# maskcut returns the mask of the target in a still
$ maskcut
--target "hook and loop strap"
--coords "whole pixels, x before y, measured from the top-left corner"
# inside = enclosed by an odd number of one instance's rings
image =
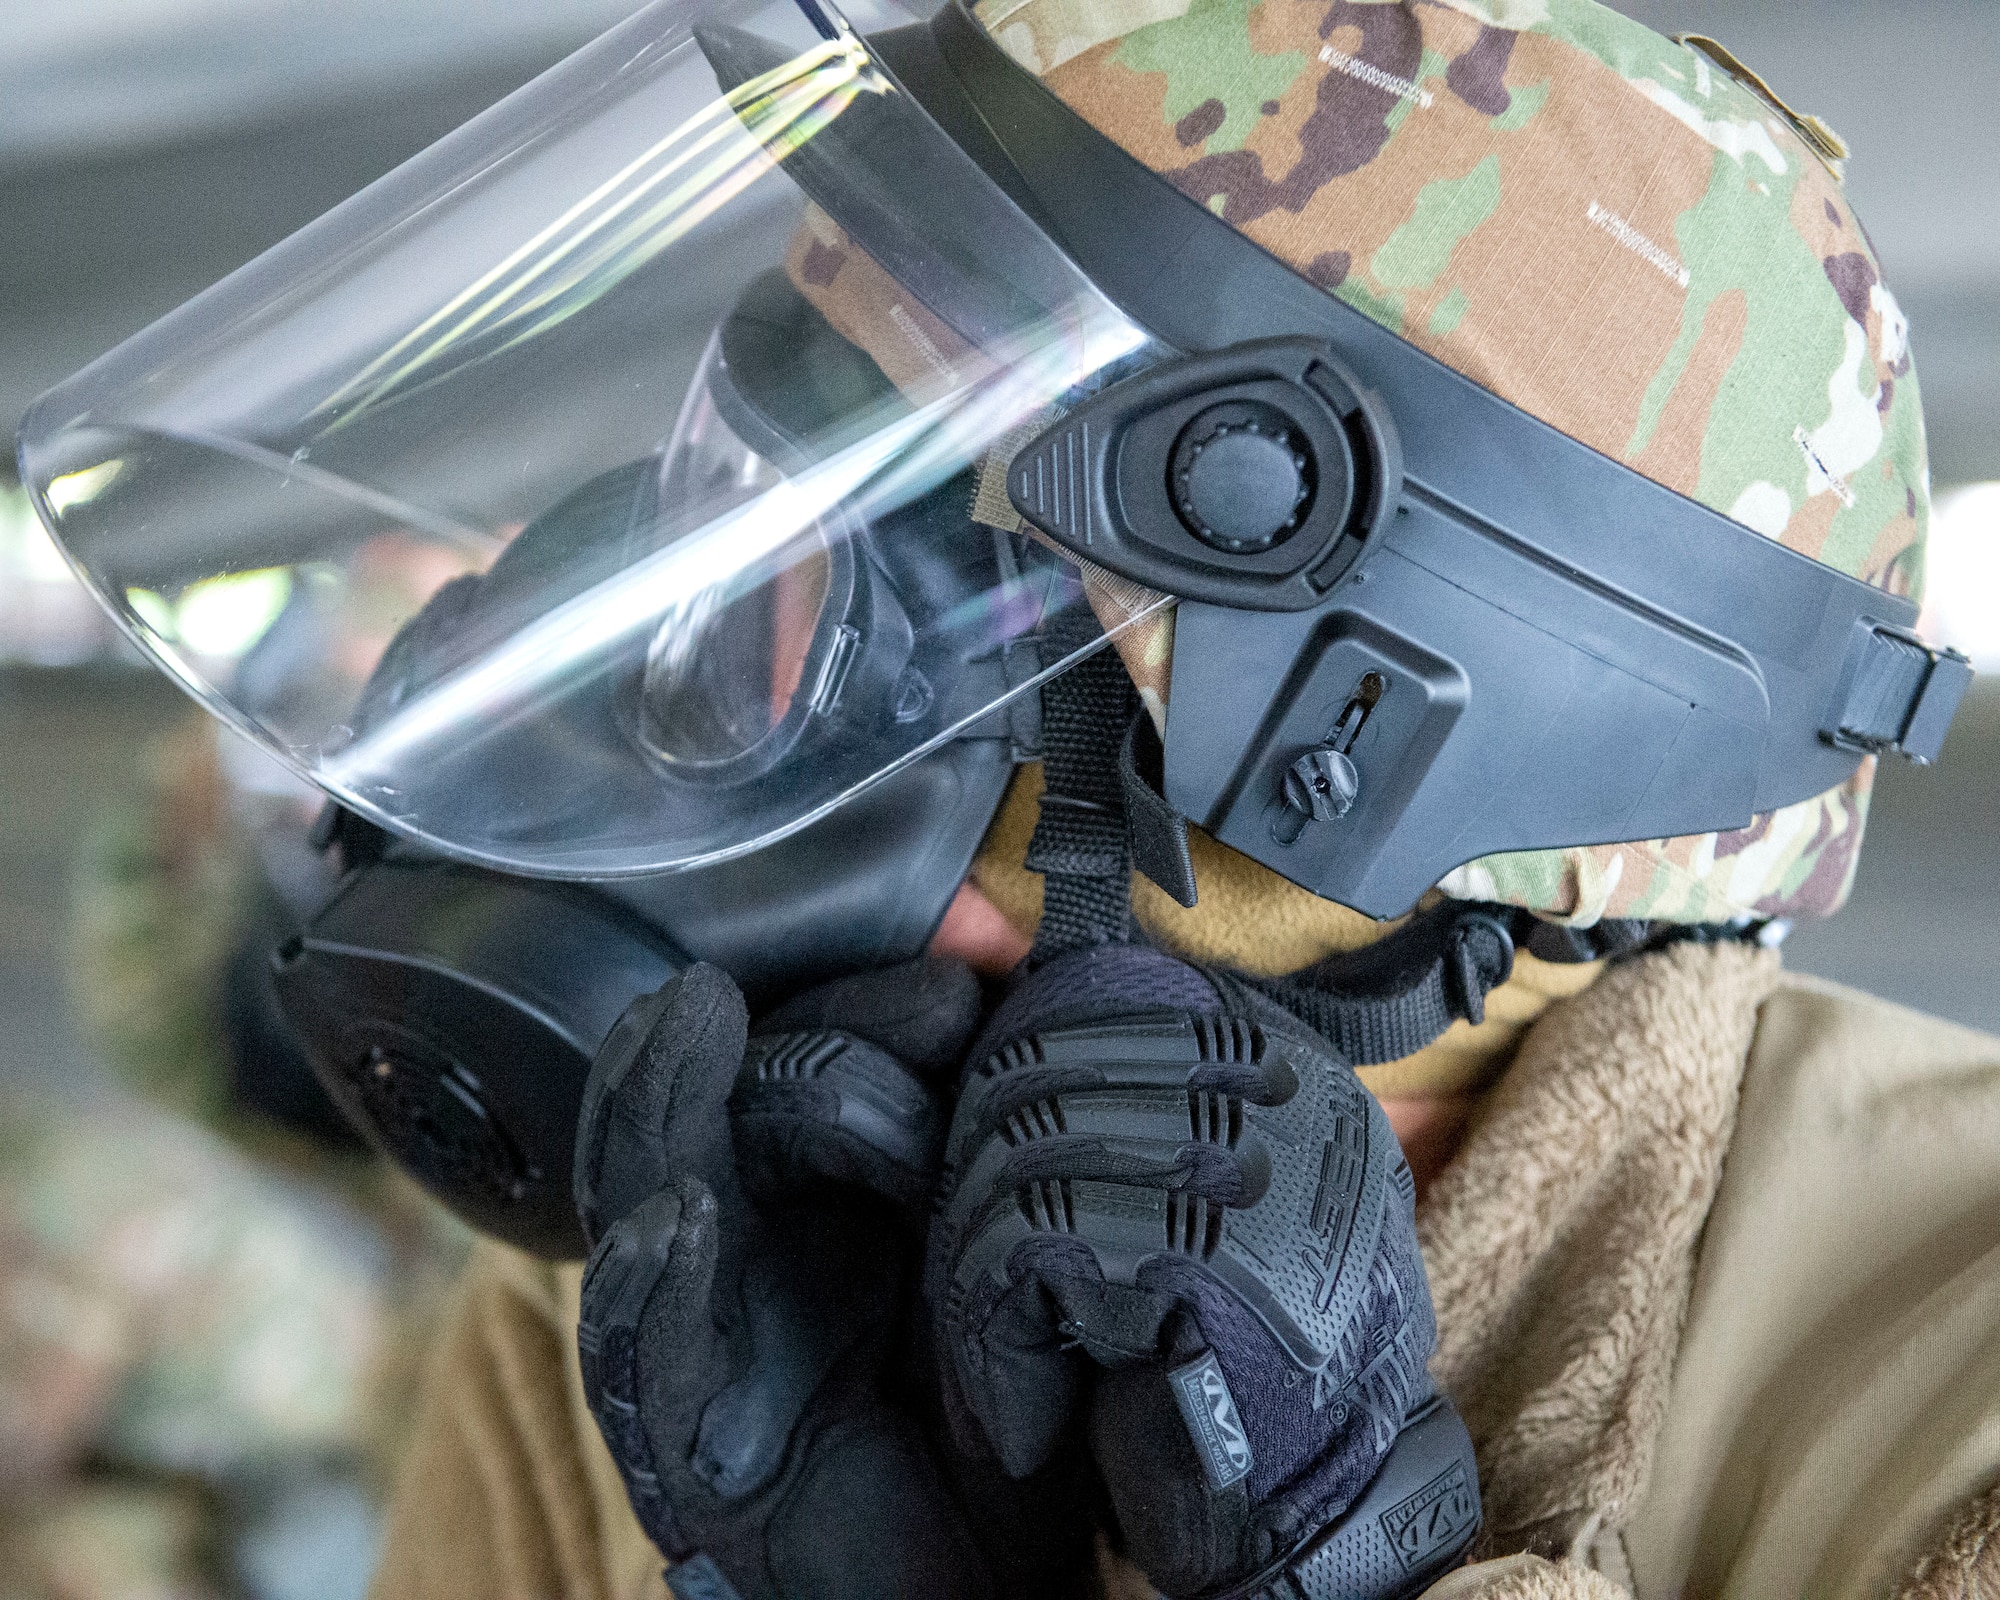
[[[1044,878],[1044,910],[1029,960],[1031,968],[1067,951],[1130,941],[1130,855],[1119,750],[1138,707],[1138,696],[1115,650],[1102,645],[1097,651],[1041,687],[1044,785],[1039,817],[1024,865]],[[1089,611],[1079,608],[1053,621],[1047,630],[1045,659],[1060,660],[1103,635]]]

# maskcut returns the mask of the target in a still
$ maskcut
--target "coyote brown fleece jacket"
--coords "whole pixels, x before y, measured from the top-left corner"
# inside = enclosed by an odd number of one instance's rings
[[[1434,1600],[1706,1596],[1925,1597],[2000,1595],[2000,1040],[1780,970],[1776,956],[1742,947],[1685,945],[1611,967],[1590,988],[1547,1005],[1474,1113],[1461,1149],[1424,1196],[1418,1217],[1441,1329],[1434,1371],[1462,1409],[1478,1448],[1486,1523],[1480,1561],[1432,1588]],[[634,1600],[667,1592],[581,1400],[573,1338],[578,1277],[486,1246],[469,1271],[434,1362],[390,1520],[374,1600]],[[1111,1593],[1145,1593],[1131,1572],[1106,1571]]]

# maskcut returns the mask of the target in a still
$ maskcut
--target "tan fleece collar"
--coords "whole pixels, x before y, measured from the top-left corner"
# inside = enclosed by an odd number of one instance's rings
[[[1383,923],[1305,891],[1194,827],[1189,834],[1199,894],[1197,906],[1184,909],[1140,874],[1133,877],[1133,907],[1144,930],[1165,948],[1189,960],[1271,977],[1297,971],[1326,956],[1362,948],[1401,924]],[[1428,1048],[1400,1061],[1361,1070],[1362,1081],[1381,1099],[1460,1096],[1483,1090],[1506,1067],[1527,1028],[1553,1001],[1583,992],[1597,979],[1603,963],[1554,964],[1520,953],[1510,980],[1486,997],[1486,1020],[1476,1027],[1460,1020]],[[1021,866],[1037,819],[1043,777],[1039,763],[1020,768],[972,866],[971,880],[1016,928],[1031,936],[1042,915],[1042,878]]]
[[[1461,1147],[1418,1206],[1418,1227],[1440,1331],[1432,1372],[1458,1404],[1477,1448],[1488,1551],[1561,1554],[1592,1529],[1622,1530],[1648,1482],[1690,1288],[1697,1241],[1717,1188],[1760,1007],[1781,975],[1776,953],[1740,945],[1681,945],[1615,966],[1589,992],[1553,1009],[1528,1035],[1512,1067],[1481,1104]]]

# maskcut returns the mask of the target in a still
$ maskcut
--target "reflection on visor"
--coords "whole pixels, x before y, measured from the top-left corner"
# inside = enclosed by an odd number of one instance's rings
[[[753,753],[784,723],[806,667],[828,592],[830,556],[826,542],[818,537],[763,585],[743,594],[716,587],[691,596],[661,621],[646,654],[638,736],[663,763],[718,769]],[[720,330],[709,344],[702,374],[689,394],[659,467],[661,505],[728,508],[755,499],[783,481],[780,470],[738,436],[717,405],[716,389],[727,384]]]
[[[664,762],[716,771],[767,768],[790,742],[777,735],[811,715],[831,712],[864,634],[847,616],[856,585],[848,538],[829,540],[816,526],[762,586],[748,592],[714,589],[693,596],[663,619],[647,653],[639,737]],[[659,466],[660,505],[670,517],[676,508],[732,508],[773,489],[786,478],[781,462],[802,469],[858,418],[906,409],[896,390],[863,353],[839,337],[779,270],[756,281],[713,337]],[[794,701],[810,669],[809,700],[793,717]]]

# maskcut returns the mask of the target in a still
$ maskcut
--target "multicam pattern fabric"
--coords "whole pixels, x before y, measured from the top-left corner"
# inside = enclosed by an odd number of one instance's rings
[[[950,375],[952,362],[963,357],[967,348],[962,338],[908,291],[817,206],[808,205],[787,246],[785,269],[788,279],[842,337],[866,352],[887,378],[907,394],[918,394]]]
[[[1923,426],[1906,322],[1835,177],[1784,110],[1698,53],[1587,0],[984,0],[978,14],[1000,44],[1100,131],[1328,291],[1488,388],[1598,450],[1792,548],[1894,593],[1919,592],[1929,501]],[[1873,773],[1866,767],[1843,789],[1760,818],[1738,833],[1494,857],[1457,870],[1441,886],[1450,894],[1508,901],[1572,923],[1625,915],[1684,921],[1832,913],[1851,883]],[[1120,643],[1129,658],[1167,660],[1170,617],[1139,624]]]
[[[1854,780],[1811,800],[1762,815],[1743,830],[1625,844],[1493,855],[1454,870],[1438,887],[1457,898],[1521,905],[1567,923],[1588,926],[1603,918],[1636,918],[1688,924],[1732,921],[1745,916],[1765,918],[1831,914],[1846,901],[1858,861],[1875,763],[1865,759]]]
[[[865,351],[888,378],[906,393],[919,393],[966,353],[964,341],[910,294],[817,206],[808,206],[787,247],[785,270],[790,281],[841,336]],[[1105,631],[1112,635],[1150,713],[1164,732],[1172,643],[1171,615],[1165,597],[1086,561],[1080,563],[1086,594]],[[1056,417],[1053,408],[1021,422],[990,450],[970,508],[974,521],[1039,538],[1013,511],[1005,490],[1006,466],[1016,451]]]

